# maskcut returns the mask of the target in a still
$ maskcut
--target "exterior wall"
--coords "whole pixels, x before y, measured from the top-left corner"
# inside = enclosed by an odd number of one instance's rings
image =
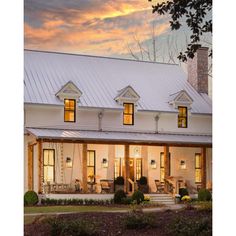
[[[76,122],[64,122],[64,106],[26,106],[26,110],[25,114],[26,122],[25,126],[29,127],[69,129],[98,130],[98,113],[102,111],[97,109],[91,110],[84,110],[77,109],[76,118]],[[154,118],[156,115],[156,113],[150,112],[136,112],[134,119],[134,125],[123,125],[123,111],[105,110],[102,120],[102,130],[107,131],[116,131],[149,132],[156,132],[156,123]],[[178,128],[177,123],[178,113],[160,113],[159,116],[160,118],[158,122],[158,131],[161,132],[197,134],[211,134],[212,130],[211,123],[212,125],[212,120],[211,116],[203,115],[196,115],[189,112],[188,121],[188,128]]]

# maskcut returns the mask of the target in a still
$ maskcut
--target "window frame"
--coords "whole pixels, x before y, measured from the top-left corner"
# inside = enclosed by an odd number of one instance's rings
[[[123,103],[123,109],[124,107],[123,112],[123,125],[134,125],[134,103]],[[127,115],[131,115],[132,117],[132,124],[125,124],[124,120],[124,116]],[[125,105],[132,105],[132,113],[125,113]]]
[[[202,171],[202,162],[201,164],[202,160],[202,156],[201,153],[195,153],[195,184],[201,184],[202,182],[202,177],[201,179]],[[200,175],[201,181],[199,182],[200,181],[196,181],[196,171],[199,170],[200,170]],[[196,157],[199,156],[200,157],[199,164],[200,164],[199,167],[196,167]]]
[[[53,180],[51,181],[55,182],[55,149],[43,149],[43,181],[45,184],[44,175],[45,177],[44,171],[44,167],[47,166],[53,166]],[[44,159],[44,151],[53,151],[53,161],[54,165],[45,165],[44,162],[45,164]]]
[[[188,107],[184,106],[178,106],[178,128],[188,128]],[[186,110],[186,116],[180,116],[179,108],[180,109],[181,108],[185,108]],[[179,120],[180,118],[183,119],[187,120],[186,121],[186,126],[184,126],[184,127],[179,125]]]
[[[75,123],[76,121],[76,99],[69,99],[65,98],[64,101],[64,122],[66,122]],[[65,116],[66,112],[70,112],[73,111],[74,113],[74,120],[72,121],[66,121]],[[70,103],[70,101],[74,101],[74,109],[73,110],[71,109],[66,109],[65,105],[65,101],[68,100]]]

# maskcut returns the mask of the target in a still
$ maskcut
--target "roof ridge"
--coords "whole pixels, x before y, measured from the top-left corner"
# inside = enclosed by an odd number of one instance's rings
[[[136,60],[134,59],[125,58],[111,57],[105,56],[91,55],[83,54],[69,53],[65,52],[49,51],[40,50],[28,49],[24,49],[24,51],[28,51],[44,53],[59,54],[65,55],[80,56],[88,57],[99,58],[109,59],[120,60],[136,62],[148,63],[157,64],[161,64],[174,66],[178,66],[178,64],[167,63],[163,62],[147,61]]]

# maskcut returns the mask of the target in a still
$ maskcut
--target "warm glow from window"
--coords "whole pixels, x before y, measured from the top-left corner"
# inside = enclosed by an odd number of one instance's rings
[[[199,154],[195,154],[195,182],[197,183],[201,183],[201,171],[202,173],[201,164],[201,155]]]
[[[160,182],[164,182],[165,173],[164,164],[164,153],[162,153],[164,152],[160,153]]]
[[[126,125],[133,125],[134,123],[134,104],[132,103],[124,103],[123,121],[123,124]]]
[[[75,122],[75,113],[76,109],[75,104],[75,100],[73,99],[65,99],[64,102],[64,121],[67,122]]]
[[[178,107],[178,112],[179,110],[178,117],[178,127],[181,128],[187,128],[187,107]]]
[[[54,166],[55,168],[54,159],[54,151],[52,148],[51,150],[47,149],[49,150],[44,150],[43,153],[43,163],[44,167],[43,169],[44,173],[43,174],[44,178],[44,182],[53,182],[54,180]]]

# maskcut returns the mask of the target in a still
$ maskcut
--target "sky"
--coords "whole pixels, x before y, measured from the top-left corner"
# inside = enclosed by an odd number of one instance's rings
[[[152,4],[160,0],[156,0],[151,3],[147,0],[56,0],[47,1],[43,0],[25,0],[24,5],[24,30],[25,48],[50,51],[56,51],[73,53],[94,55],[131,58],[130,50],[141,59],[140,49],[137,42],[140,42],[142,47],[147,50],[152,54],[153,35],[155,35],[156,48],[159,61],[165,61],[167,56],[170,58],[170,43],[172,48],[171,51],[179,51],[186,43],[187,28],[172,33],[169,27],[169,20],[168,16],[160,16],[152,13]],[[144,53],[144,61],[148,55]]]

